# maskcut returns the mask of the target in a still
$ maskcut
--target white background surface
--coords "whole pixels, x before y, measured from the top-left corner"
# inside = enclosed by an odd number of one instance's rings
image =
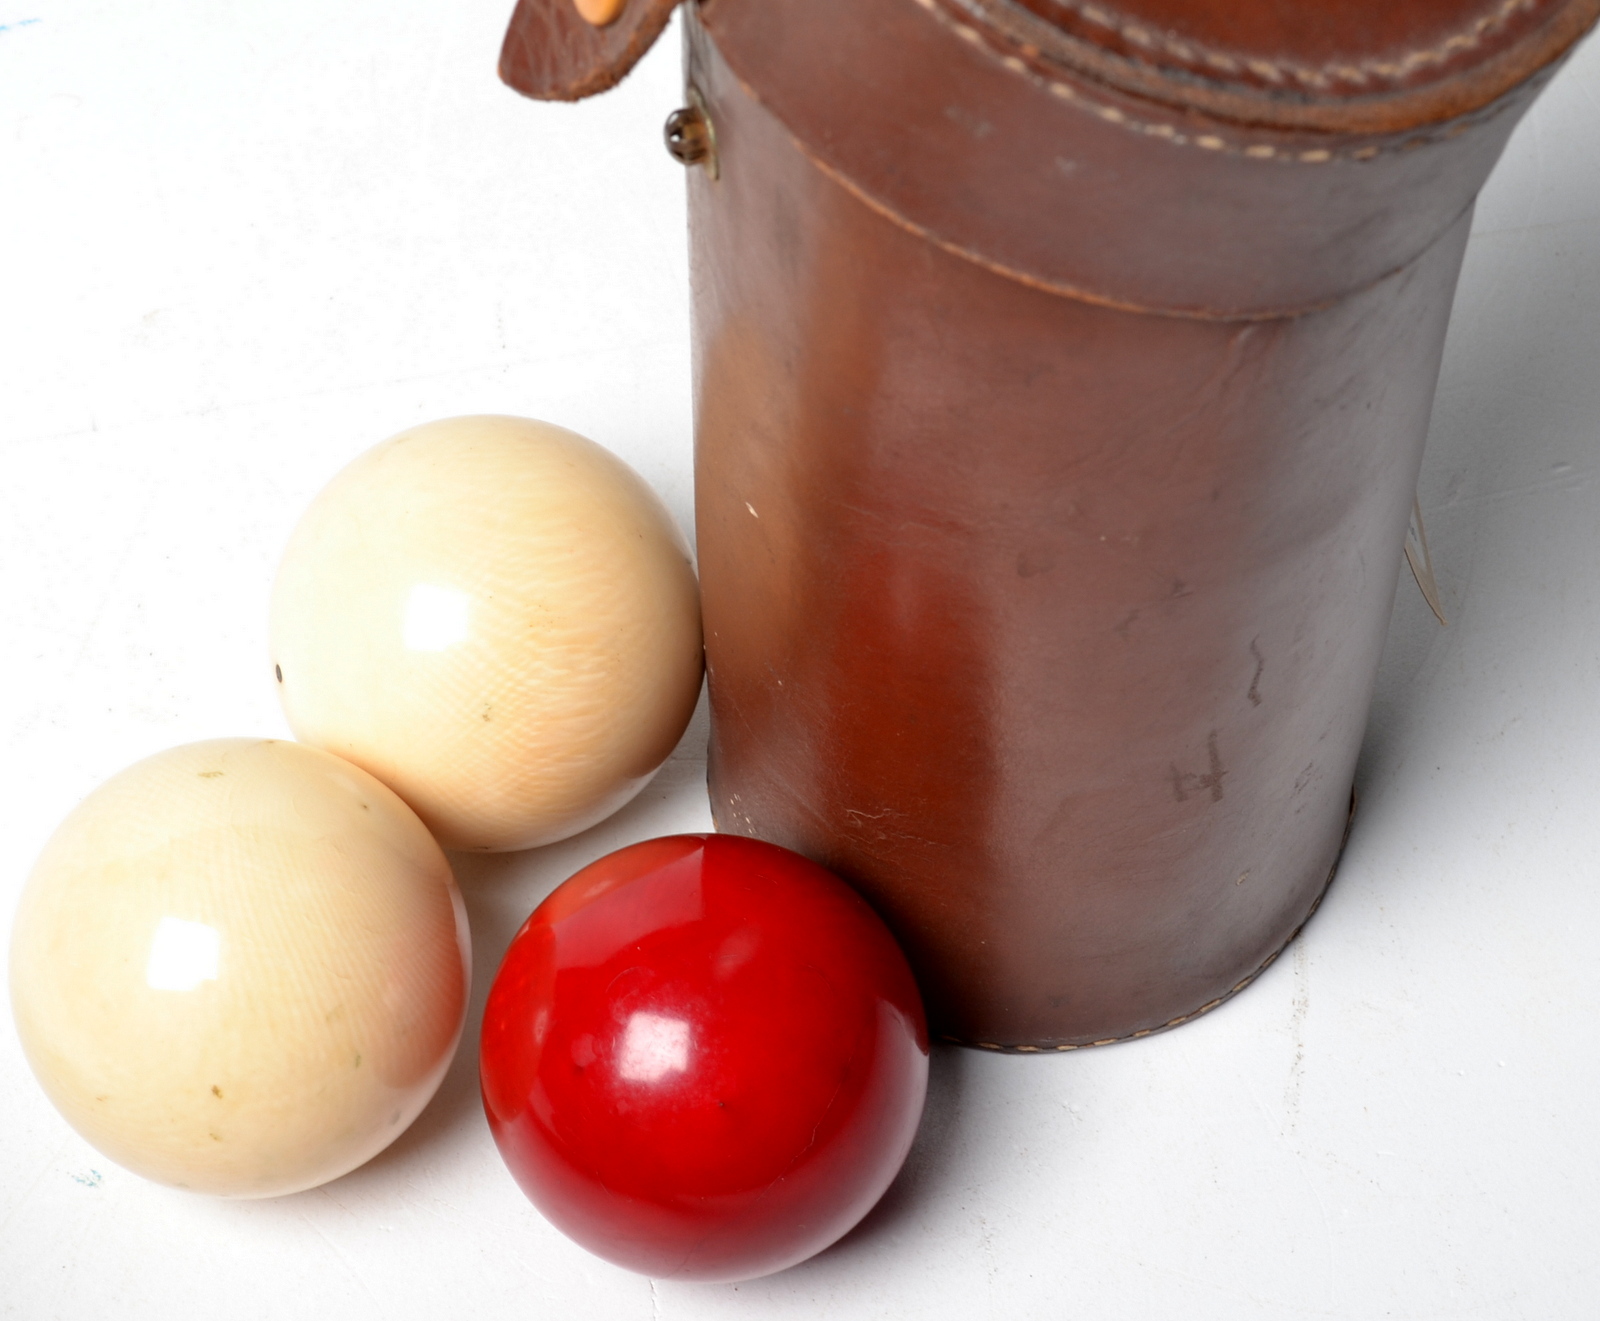
[[[1518,132],[1480,207],[1449,341],[1422,494],[1451,626],[1442,631],[1403,581],[1361,774],[1362,805],[1337,883],[1304,937],[1245,995],[1193,1026],[1136,1044],[1045,1059],[938,1050],[924,1129],[904,1175],[860,1230],[808,1265],[742,1287],[653,1284],[590,1258],[541,1222],[499,1163],[475,1097],[476,1014],[505,943],[547,889],[594,856],[646,835],[706,827],[703,713],[653,788],[614,821],[550,850],[459,864],[477,945],[473,1022],[443,1091],[411,1131],[371,1165],[323,1189],[269,1203],[217,1203],[149,1185],[107,1163],[60,1122],[31,1079],[6,1015],[0,1023],[0,1314],[9,1317],[548,1317],[1575,1318],[1600,1316],[1600,1039],[1600,482],[1600,44],[1580,52]],[[102,778],[160,747],[216,735],[284,733],[265,656],[265,602],[276,558],[301,507],[350,456],[410,423],[469,411],[525,412],[582,430],[627,457],[691,524],[684,182],[659,144],[660,121],[681,101],[672,33],[621,90],[579,107],[535,105],[503,89],[493,72],[510,0],[225,3],[220,0],[0,0],[0,935],[33,859],[58,820]]]

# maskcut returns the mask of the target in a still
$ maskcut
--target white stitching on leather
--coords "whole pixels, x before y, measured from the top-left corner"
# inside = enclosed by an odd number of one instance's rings
[[[1220,51],[1201,48],[1186,40],[1163,34],[1124,20],[1097,5],[1073,0],[1058,0],[1087,21],[1116,33],[1129,43],[1147,50],[1158,50],[1186,64],[1202,63],[1231,74],[1245,69],[1270,82],[1282,82],[1286,77],[1311,87],[1326,88],[1334,79],[1361,85],[1381,78],[1397,82],[1425,66],[1441,64],[1481,44],[1492,31],[1506,25],[1519,11],[1536,9],[1543,0],[1505,0],[1495,9],[1478,17],[1464,32],[1453,34],[1437,46],[1415,50],[1395,60],[1368,59],[1357,62],[1313,66],[1294,61],[1236,57]]]
[[[1080,92],[1069,83],[1047,77],[1017,55],[1001,55],[991,41],[1003,41],[1027,57],[1038,57],[1038,47],[1008,41],[1002,33],[986,33],[954,19],[936,0],[916,0],[917,4],[966,41],[997,57],[1006,69],[1042,83],[1050,93],[1111,123],[1179,145],[1193,145],[1207,151],[1294,164],[1323,164],[1339,161],[1365,162],[1380,155],[1402,152],[1459,135],[1477,122],[1477,116],[1468,116],[1452,123],[1441,132],[1419,132],[1396,143],[1364,146],[1342,151],[1231,140],[1215,132],[1187,135],[1168,123],[1142,120]],[[1512,4],[1535,3],[1539,0],[1506,0]]]

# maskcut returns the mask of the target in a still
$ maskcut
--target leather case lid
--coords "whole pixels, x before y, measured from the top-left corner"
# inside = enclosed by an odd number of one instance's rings
[[[1468,208],[1520,114],[1556,65],[1546,66],[1474,114],[1401,132],[1358,133],[1240,123],[1124,91],[1050,63],[1051,55],[952,13],[951,0],[700,0],[691,23],[690,77],[715,64],[696,52],[704,30],[737,80],[774,115],[815,163],[868,205],[939,245],[1003,274],[1068,296],[1139,310],[1220,319],[1281,317],[1323,304],[1407,266]],[[701,81],[714,122],[718,90]]]
[[[938,0],[942,6],[1024,60],[1087,77],[1117,90],[1223,119],[1269,127],[1344,132],[1394,132],[1457,117],[1487,105],[1557,58],[1596,20],[1600,0],[1261,0],[1122,0],[1114,6],[1099,0]],[[659,36],[679,0],[626,0],[616,21],[598,28],[581,18],[572,0],[519,0],[502,51],[500,75],[514,89],[539,99],[574,100],[607,89],[619,82]]]
[[[1494,101],[1560,56],[1594,22],[1600,6],[1595,0],[1328,0],[1299,4],[1286,0],[1120,0],[1113,6],[1094,0],[939,0],[944,9],[1015,49],[1024,60],[1038,60],[1131,94],[1227,120],[1276,128],[1375,133],[1402,131],[1468,114]]]
[[[1407,266],[1470,206],[1517,120],[1567,50],[1600,13],[1600,0],[1207,0],[1127,0],[1114,12],[1096,0],[694,0],[689,77],[707,63],[694,52],[709,37],[742,87],[777,118],[812,161],[865,203],[940,246],[1007,276],[1080,299],[1186,317],[1280,318],[1323,304]],[[511,85],[538,96],[572,98],[615,83],[665,24],[675,0],[629,0],[612,26],[590,28],[570,0],[520,0],[501,70]]]

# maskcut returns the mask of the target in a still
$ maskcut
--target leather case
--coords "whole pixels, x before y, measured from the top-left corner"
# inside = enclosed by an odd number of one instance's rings
[[[696,387],[697,524],[713,717],[710,787],[717,826],[794,847],[852,880],[892,924],[917,968],[933,1022],[947,1038],[992,1049],[1057,1051],[1147,1035],[1214,1008],[1268,965],[1317,904],[1338,857],[1472,202],[1519,117],[1599,11],[1600,0],[1328,0],[1291,6],[1271,0],[1027,0],[702,0],[685,11],[689,103],[672,131],[689,158]],[[673,0],[630,0],[608,28],[584,24],[568,0],[520,0],[501,74],[529,95],[571,98],[614,83],[666,22]]]

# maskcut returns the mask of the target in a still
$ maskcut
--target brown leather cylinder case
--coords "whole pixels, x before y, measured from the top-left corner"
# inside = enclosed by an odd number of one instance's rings
[[[852,880],[892,925],[918,970],[933,1022],[948,1038],[999,1049],[1053,1050],[1138,1036],[1186,1021],[1243,987],[1293,935],[1323,894],[1347,829],[1352,779],[1393,591],[1472,201],[1522,110],[1595,15],[1597,1],[1309,6],[1141,0],[1135,14],[1049,0],[706,0],[687,15],[689,99],[709,118],[714,154],[689,176],[697,409],[697,522],[713,720],[709,784],[717,827],[794,847]]]

